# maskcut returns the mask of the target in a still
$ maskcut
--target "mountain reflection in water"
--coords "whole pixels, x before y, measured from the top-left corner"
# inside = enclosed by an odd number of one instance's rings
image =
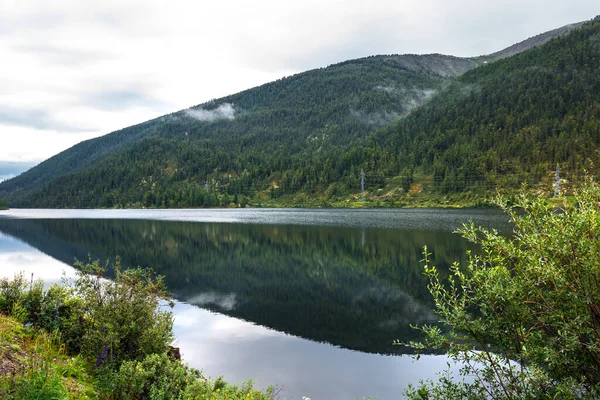
[[[0,231],[18,238],[71,266],[75,257],[83,261],[88,257],[113,260],[119,255],[124,266],[150,267],[165,277],[169,289],[178,300],[305,338],[365,352],[393,354],[408,350],[391,344],[394,339],[409,341],[417,338],[417,332],[408,325],[434,321],[426,280],[422,274],[422,246],[426,244],[433,255],[433,262],[444,272],[453,261],[464,259],[466,249],[473,247],[457,235],[446,231],[385,229],[350,227],[279,225],[256,225],[248,224],[116,219],[108,220],[86,219],[0,219]]]

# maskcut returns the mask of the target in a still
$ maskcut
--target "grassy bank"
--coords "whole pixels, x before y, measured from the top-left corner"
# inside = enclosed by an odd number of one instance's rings
[[[16,319],[0,314],[0,398],[29,399],[91,399],[99,397],[99,393],[94,386],[93,376],[85,360],[81,356],[69,357],[64,350],[64,346],[60,341],[59,335],[33,329],[26,327]]]
[[[239,386],[231,385],[219,378],[209,379],[180,360],[178,349],[169,346],[174,338],[172,332],[172,313],[164,308],[168,301],[162,279],[155,279],[150,272],[141,269],[121,271],[116,264],[114,280],[102,279],[103,270],[97,263],[78,264],[78,277],[70,282],[45,288],[43,282],[26,280],[23,276],[0,280],[0,398],[5,399],[195,399],[250,399],[265,400],[274,398],[274,390],[261,391],[254,389],[251,381]]]

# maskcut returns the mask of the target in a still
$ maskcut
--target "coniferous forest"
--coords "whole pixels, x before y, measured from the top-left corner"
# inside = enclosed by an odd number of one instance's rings
[[[585,174],[595,175],[600,161],[600,19],[596,18],[542,44],[510,57],[488,62],[486,57],[467,59],[438,55],[372,56],[302,73],[133,126],[75,146],[15,178],[0,184],[0,197],[6,197],[10,207],[201,207],[258,205],[349,206],[357,203],[402,206],[428,199],[437,205],[449,200],[480,203],[496,190],[512,191],[523,184],[550,194],[557,167],[566,190]],[[361,183],[361,170],[365,174],[363,195]]]

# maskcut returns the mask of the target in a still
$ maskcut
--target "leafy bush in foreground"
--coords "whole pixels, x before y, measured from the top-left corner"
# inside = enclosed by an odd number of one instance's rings
[[[200,373],[196,370],[190,368],[180,362],[169,359],[168,355],[164,354],[152,354],[140,361],[127,361],[122,363],[118,371],[116,371],[112,380],[114,387],[112,391],[114,397],[125,399],[183,399],[185,390],[188,384],[200,378]]]
[[[429,381],[409,389],[406,394],[410,399],[569,399],[592,398],[600,395],[600,186],[589,181],[576,195],[573,203],[557,209],[543,199],[522,195],[511,205],[501,199],[497,202],[508,214],[515,227],[514,235],[510,238],[499,236],[497,232],[466,225],[458,231],[467,239],[482,246],[482,256],[471,255],[467,267],[453,266],[449,282],[441,282],[436,268],[427,264],[424,270],[430,279],[429,289],[435,299],[436,309],[442,323],[449,327],[448,333],[435,326],[424,326],[420,328],[426,335],[426,341],[411,344],[421,349],[428,347],[445,350],[454,361],[463,366],[460,380],[449,375],[443,377],[436,383]]]
[[[166,352],[173,339],[172,327],[173,319],[171,312],[162,309],[164,301],[169,299],[162,277],[154,278],[152,270],[138,268],[121,271],[119,262],[115,263],[113,281],[103,278],[105,270],[97,261],[86,263],[77,261],[75,265],[78,271],[77,278],[66,285],[53,284],[46,291],[42,281],[27,281],[21,273],[12,279],[0,279],[0,312],[14,317],[18,320],[49,332],[59,330],[65,343],[71,353],[80,353],[89,359],[94,359],[98,368],[109,362],[116,365],[125,360],[141,359],[150,354]]]
[[[162,308],[167,304],[171,304],[162,277],[154,278],[151,270],[133,269],[122,271],[117,260],[112,281],[103,278],[104,270],[98,262],[76,263],[78,271],[77,277],[66,285],[54,284],[45,289],[42,281],[26,280],[22,273],[13,279],[0,279],[0,397],[10,399],[91,398],[114,399],[190,400],[201,399],[251,399],[268,400],[274,398],[273,389],[262,392],[254,389],[250,381],[239,387],[231,385],[219,378],[213,381],[200,376],[200,372],[167,355],[168,346],[173,339],[173,317],[171,312]],[[10,366],[12,372],[6,373],[6,366]],[[22,345],[15,343],[16,337]]]
[[[202,399],[223,400],[237,399],[260,400],[272,400],[277,398],[278,389],[271,386],[264,392],[255,389],[251,380],[246,381],[245,383],[239,386],[229,384],[220,377],[214,380],[201,379],[192,382],[187,386],[184,398],[187,400],[198,400]]]
[[[64,342],[70,351],[75,351],[79,349],[79,341],[83,333],[83,306],[82,299],[73,296],[73,291],[67,287],[55,284],[44,290],[44,285],[42,281],[27,281],[23,274],[18,274],[12,279],[0,279],[0,313],[14,317],[20,322],[29,324],[36,328],[49,332],[60,331]]]
[[[253,383],[249,381],[240,386],[231,385],[219,378],[211,380],[201,376],[200,372],[177,361],[172,360],[165,354],[153,354],[140,361],[127,361],[121,364],[119,369],[109,381],[113,386],[111,392],[114,399],[184,400],[207,399],[241,399],[270,400],[274,398],[274,388],[270,388],[264,393],[253,388]]]
[[[76,261],[75,267],[80,271],[72,285],[75,295],[82,299],[84,316],[84,332],[81,338],[80,352],[88,358],[96,360],[96,367],[100,367],[107,363],[118,365],[124,360],[144,359],[147,355],[164,353],[173,339],[173,317],[171,312],[162,309],[161,301],[168,301],[168,295],[162,277],[154,278],[152,270],[138,268],[121,271],[119,261],[115,264],[113,281],[102,278],[105,271],[96,261],[85,264]]]

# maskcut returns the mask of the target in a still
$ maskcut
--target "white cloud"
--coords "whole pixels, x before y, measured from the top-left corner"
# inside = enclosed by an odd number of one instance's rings
[[[95,132],[74,135],[56,131],[41,131],[36,129],[0,124],[0,136],[2,143],[0,147],[0,160],[5,161],[37,163],[52,155],[64,150],[74,145],[80,141],[96,136]]]
[[[229,103],[224,103],[215,108],[209,110],[201,108],[193,108],[185,110],[185,114],[190,117],[202,121],[210,121],[222,119],[227,119],[231,120],[235,118],[236,111],[233,105]]]

